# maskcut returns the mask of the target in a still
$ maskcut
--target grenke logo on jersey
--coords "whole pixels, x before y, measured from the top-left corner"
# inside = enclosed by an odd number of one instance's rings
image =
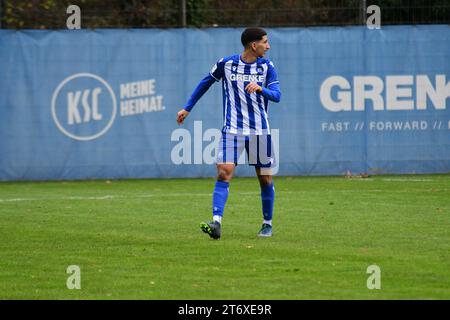
[[[164,111],[163,96],[157,95],[155,79],[143,80],[119,84],[119,103],[112,87],[106,80],[99,76],[91,73],[77,73],[66,78],[57,86],[53,93],[51,104],[51,113],[56,126],[66,136],[79,141],[87,141],[96,139],[104,135],[112,126],[118,114],[121,117],[137,116],[146,113]]]
[[[265,81],[265,77],[261,75],[240,74],[235,74],[233,72],[230,76],[230,80],[233,81],[255,82],[263,82]]]

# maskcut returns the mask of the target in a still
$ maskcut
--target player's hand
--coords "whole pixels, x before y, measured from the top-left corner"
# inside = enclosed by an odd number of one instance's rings
[[[262,91],[262,86],[261,88],[258,84],[254,83],[249,83],[245,88],[246,91],[250,94],[256,92],[261,93]]]
[[[189,112],[183,109],[181,110],[177,113],[177,122],[180,126],[182,124],[184,120],[189,114]]]

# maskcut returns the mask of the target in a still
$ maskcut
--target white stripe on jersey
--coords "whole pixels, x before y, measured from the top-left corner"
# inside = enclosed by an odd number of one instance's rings
[[[224,106],[224,125],[226,125],[227,118],[228,112],[228,105],[229,101],[228,100],[228,96],[227,94],[224,94],[225,98]],[[223,80],[222,85],[222,89],[224,93],[226,93],[226,84]]]
[[[228,92],[230,100],[230,106],[231,104],[230,110],[231,114],[230,121],[230,133],[232,133],[236,134],[237,132],[233,129],[233,124],[237,125],[237,113],[235,105],[234,89],[231,81],[230,78],[232,70],[232,64],[233,62],[234,61],[230,60],[225,63],[224,68],[224,72],[225,78],[227,82]],[[226,117],[224,120],[226,126]]]
[[[237,81],[237,85],[239,94],[241,108],[242,118],[243,116],[242,127],[242,133],[245,135],[251,134],[250,133],[249,112],[248,109],[249,107],[246,99],[244,81]],[[237,71],[240,75],[245,73],[245,65],[239,58],[239,61]]]
[[[262,103],[258,104],[256,93],[251,95],[250,95],[254,111],[255,125],[256,131],[257,133],[261,127],[262,129],[261,113]],[[250,70],[252,74],[258,73],[257,72],[257,65],[256,63],[252,65]],[[257,83],[261,86],[263,86],[263,84],[261,83]],[[266,74],[262,74],[265,76],[266,78]]]

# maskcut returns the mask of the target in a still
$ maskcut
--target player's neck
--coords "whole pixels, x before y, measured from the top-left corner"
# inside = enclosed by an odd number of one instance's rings
[[[248,63],[252,63],[256,61],[258,57],[253,53],[253,52],[245,50],[241,55],[241,58],[244,62]]]

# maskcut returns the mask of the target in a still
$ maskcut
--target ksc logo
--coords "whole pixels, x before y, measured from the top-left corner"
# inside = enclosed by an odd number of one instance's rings
[[[116,115],[117,109],[116,97],[111,87],[105,80],[98,76],[90,73],[77,73],[63,80],[54,91],[51,104],[52,116],[58,129],[63,133],[73,139],[83,141],[87,141],[95,139],[103,135],[109,130],[113,123]]]

